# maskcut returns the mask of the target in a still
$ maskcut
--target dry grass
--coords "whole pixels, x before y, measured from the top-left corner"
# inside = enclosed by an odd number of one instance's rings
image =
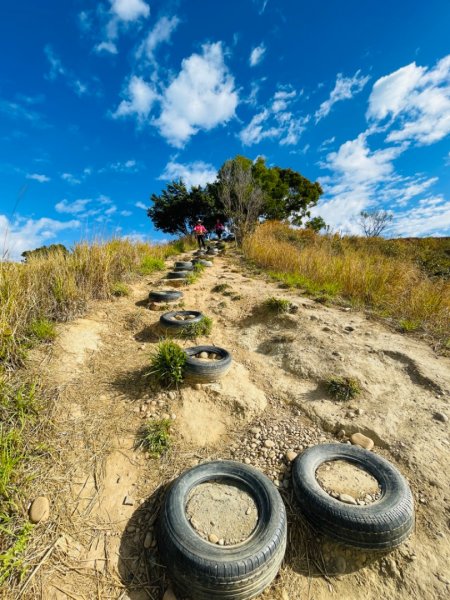
[[[290,286],[300,288],[316,297],[338,298],[358,307],[369,308],[380,316],[390,318],[405,331],[404,323],[415,323],[414,329],[430,334],[445,347],[450,347],[450,282],[443,277],[429,277],[419,265],[424,255],[431,264],[429,253],[439,248],[435,240],[430,241],[429,247],[423,241],[417,241],[418,247],[413,253],[412,240],[388,240],[342,237],[338,235],[323,236],[307,231],[294,230],[283,224],[270,222],[259,227],[244,243],[244,255],[258,266],[268,270],[272,276]],[[449,250],[442,243],[439,251],[444,257]]]
[[[89,302],[94,299],[105,299],[114,294],[118,284],[122,285],[136,273],[147,272],[150,264],[153,270],[164,264],[164,259],[184,250],[183,241],[165,245],[153,246],[141,243],[135,244],[125,240],[112,240],[106,243],[86,244],[78,244],[69,256],[57,251],[45,256],[30,258],[26,264],[12,263],[0,263],[0,361],[13,366],[21,363],[30,337],[30,325],[37,321],[47,320],[51,322],[68,320],[84,312]]]

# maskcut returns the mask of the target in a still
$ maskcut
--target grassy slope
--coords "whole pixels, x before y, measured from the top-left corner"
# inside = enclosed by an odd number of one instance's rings
[[[319,299],[343,301],[357,307],[368,308],[378,315],[394,321],[402,331],[420,330],[430,335],[444,347],[450,348],[450,238],[441,238],[384,240],[380,238],[342,237],[338,235],[321,236],[309,231],[294,230],[280,223],[269,222],[260,226],[244,244],[245,255],[256,265],[265,269],[275,278],[290,286],[301,288]]]

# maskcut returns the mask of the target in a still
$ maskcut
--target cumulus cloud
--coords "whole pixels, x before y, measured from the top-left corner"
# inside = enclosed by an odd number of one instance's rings
[[[138,59],[145,56],[152,62],[154,62],[154,53],[156,49],[160,44],[169,42],[173,33],[180,23],[180,19],[175,16],[171,17],[163,16],[157,21],[155,25],[149,33],[144,41],[139,48],[137,54]]]
[[[334,104],[341,101],[351,99],[364,88],[369,79],[369,76],[360,76],[361,71],[359,69],[353,77],[344,77],[340,72],[337,76],[335,87],[331,92],[329,98],[321,104],[315,115],[316,123],[329,114]]]
[[[450,229],[450,200],[447,200],[441,195],[425,198],[419,201],[417,205],[410,209],[396,214],[392,225],[390,231],[393,235],[400,236],[416,237],[428,235],[441,236],[447,236]]]
[[[389,119],[386,127],[391,129],[386,138],[388,142],[409,140],[421,145],[429,145],[442,139],[450,133],[450,54],[442,59],[432,68],[417,66],[415,62],[403,67],[392,73],[377,80],[374,85],[370,96],[367,117],[372,122],[377,122]]]
[[[147,212],[148,208],[143,202],[139,201],[135,203],[135,206],[140,209],[145,210],[146,210]]]
[[[174,180],[182,179],[186,186],[190,188],[193,186],[203,186],[214,181],[217,175],[217,171],[213,165],[200,161],[196,161],[191,163],[185,164],[178,163],[174,161],[170,161],[166,166],[163,172],[158,179],[163,180]]]
[[[91,199],[78,199],[70,202],[66,199],[62,200],[55,205],[55,209],[58,213],[79,214],[84,212],[87,206],[91,201]]]
[[[281,145],[295,145],[298,141],[306,125],[309,120],[309,116],[297,117],[290,111],[290,105],[297,96],[297,91],[290,89],[276,91],[268,107],[263,108],[260,112],[253,116],[248,125],[243,128],[239,134],[239,138],[244,145],[248,146],[259,143],[265,139],[278,139]]]
[[[0,254],[0,260],[12,260],[17,261],[21,259],[22,252],[36,248],[53,242],[63,231],[78,228],[81,223],[77,220],[72,220],[64,222],[48,218],[32,219],[27,219],[19,216],[10,221],[5,215],[0,215],[0,237],[1,241]]]
[[[150,13],[150,6],[143,0],[110,0],[111,8],[111,12],[117,16],[121,20],[128,22],[137,20],[143,17],[148,17]]]
[[[252,49],[249,59],[249,63],[251,67],[258,65],[263,59],[266,51],[266,47],[263,43],[258,46]]]
[[[104,39],[94,47],[98,53],[103,53],[118,54],[116,43],[120,30],[127,30],[134,24],[146,18],[150,15],[150,8],[148,4],[142,0],[109,0],[111,9],[107,12],[101,7],[97,10],[103,25]],[[89,23],[89,29],[92,29],[91,15],[94,13],[87,11],[83,11],[79,17],[82,24]]]
[[[42,174],[34,173],[30,173],[32,174],[27,174],[26,177],[28,179],[35,180],[41,183],[49,182],[50,180],[51,179],[47,176]]]
[[[62,173],[61,175],[61,179],[62,179],[70,184],[75,185],[77,185],[81,183],[81,180],[74,176],[73,174],[69,173]]]
[[[234,80],[225,65],[222,44],[219,42],[203,45],[201,54],[192,54],[189,58],[182,60],[182,69],[166,89],[161,100],[161,113],[156,123],[161,134],[172,145],[176,147],[183,147],[191,137],[201,130],[209,130],[221,124],[228,122],[234,115],[238,100],[238,95],[234,88]]]
[[[126,100],[122,100],[117,109],[113,114],[113,118],[117,118],[127,116],[135,116],[140,123],[148,118],[154,103],[158,98],[158,95],[153,88],[140,77],[132,76],[128,83],[125,95],[129,98]]]

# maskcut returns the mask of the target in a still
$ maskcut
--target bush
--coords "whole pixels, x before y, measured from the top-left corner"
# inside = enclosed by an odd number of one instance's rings
[[[162,419],[160,420],[150,420],[144,425],[140,433],[137,446],[149,452],[152,457],[158,458],[170,448],[170,433],[169,431],[171,423],[170,419]]]
[[[117,282],[112,285],[111,290],[111,294],[116,297],[121,297],[128,296],[130,295],[130,291],[129,287],[125,284],[120,282]]]
[[[291,307],[291,303],[287,299],[283,299],[274,297],[270,297],[264,302],[264,306],[270,311],[279,314],[290,312],[289,311]]]
[[[201,320],[195,323],[190,324],[180,330],[179,337],[185,339],[195,340],[197,338],[201,336],[209,336],[212,330],[213,321],[209,316],[204,316]]]
[[[28,334],[33,341],[49,342],[53,340],[56,336],[56,331],[55,324],[47,319],[41,318],[42,319],[37,319],[31,322],[28,328]]]
[[[183,372],[187,357],[183,349],[177,344],[170,340],[166,340],[159,343],[157,348],[151,357],[151,368],[147,375],[153,376],[162,386],[171,387],[176,386],[183,381]]]
[[[160,258],[156,258],[149,256],[145,256],[142,261],[139,268],[139,273],[142,275],[148,275],[156,271],[164,270],[165,266],[165,261]]]
[[[360,383],[355,379],[344,377],[335,377],[327,380],[326,383],[329,394],[335,399],[341,401],[346,401],[357,397],[360,393]]]

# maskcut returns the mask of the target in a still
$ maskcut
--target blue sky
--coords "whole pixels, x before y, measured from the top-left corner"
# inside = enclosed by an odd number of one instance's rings
[[[20,0],[2,3],[0,29],[0,251],[15,259],[24,250],[51,243],[71,244],[81,239],[114,235],[150,240],[164,239],[144,213],[152,193],[159,193],[170,179],[182,177],[188,185],[207,183],[225,160],[239,153],[250,157],[265,156],[269,165],[291,167],[312,180],[320,180],[325,192],[316,210],[335,231],[359,233],[358,214],[363,209],[386,208],[395,213],[389,236],[450,235],[450,3],[446,0],[410,1],[262,0],[106,0],[95,2],[84,0]]]

